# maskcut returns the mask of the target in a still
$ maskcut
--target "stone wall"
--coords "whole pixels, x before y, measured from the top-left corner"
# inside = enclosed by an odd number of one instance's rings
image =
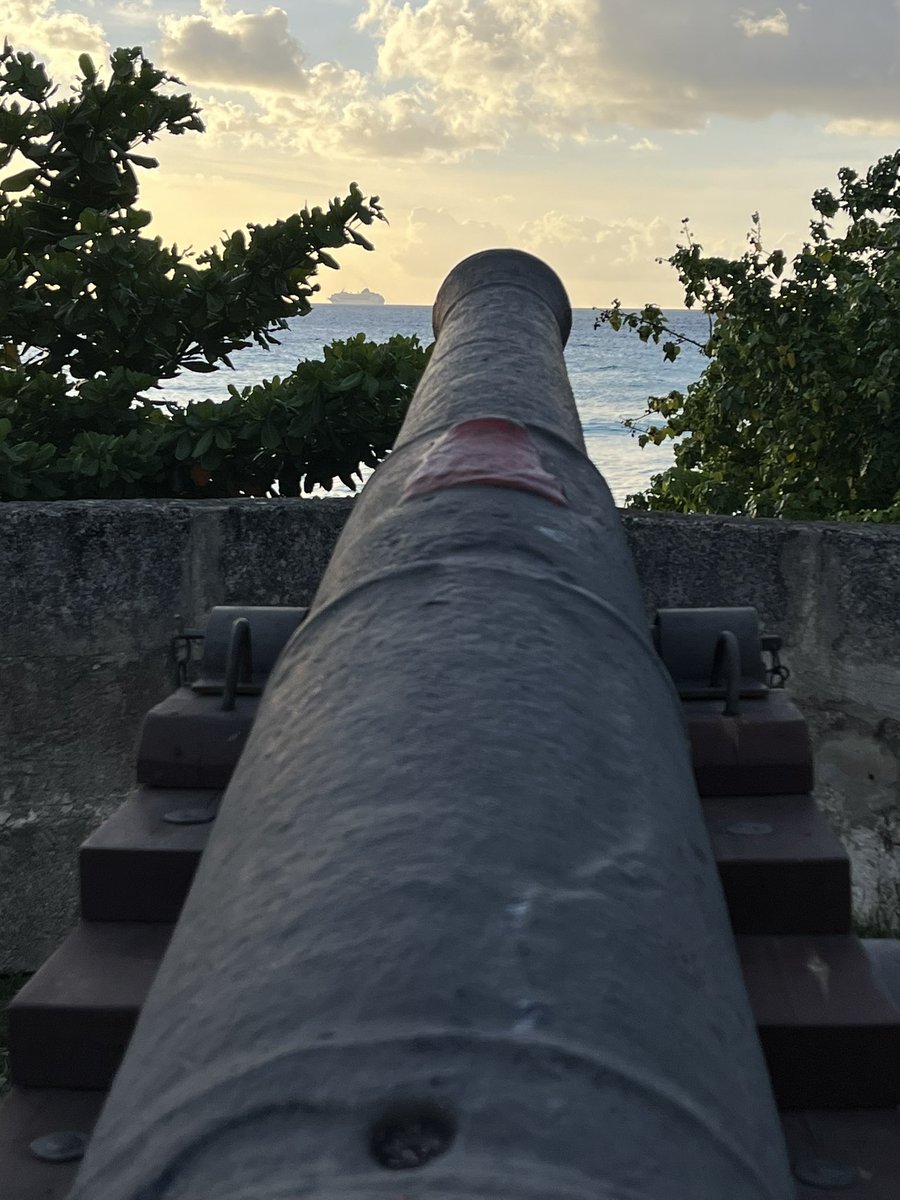
[[[178,624],[203,626],[209,609],[218,603],[305,604],[310,601],[352,502],[345,500],[218,503],[131,501],[0,505],[0,570],[4,598],[0,641],[0,971],[31,968],[43,961],[75,918],[77,846],[123,800],[133,785],[137,736],[145,711],[171,691],[175,683],[171,643]]]
[[[308,604],[353,501],[336,499],[296,501],[138,501],[0,505],[0,570],[4,598],[0,639],[0,972],[39,965],[75,918],[77,844],[124,799],[132,786],[136,740],[142,716],[175,684],[170,641],[179,623],[201,626],[213,604]],[[854,859],[857,911],[883,922],[898,909],[900,820],[900,527],[808,524],[633,514],[625,517],[650,615],[658,606],[755,604],[766,628],[783,635],[792,688],[815,732],[819,797],[831,813]]]

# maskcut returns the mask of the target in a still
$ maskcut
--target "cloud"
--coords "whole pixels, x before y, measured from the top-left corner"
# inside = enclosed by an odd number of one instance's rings
[[[752,12],[745,12],[738,16],[736,24],[748,38],[752,38],[766,35],[787,37],[791,33],[788,18],[783,9],[778,9],[774,14],[761,18],[756,18]]]
[[[634,219],[605,221],[591,216],[560,210],[548,210],[532,219],[521,220],[520,207],[502,210],[511,218],[506,224],[501,214],[491,220],[467,219],[443,207],[420,207],[411,210],[405,222],[397,221],[379,246],[379,259],[387,259],[386,270],[403,279],[402,290],[421,288],[421,281],[442,278],[455,263],[478,251],[494,247],[514,246],[534,253],[559,273],[582,296],[614,294],[618,290],[658,286],[661,270],[655,259],[671,254],[678,232],[678,224],[656,217],[645,221]]]
[[[106,15],[115,17],[120,20],[142,25],[150,23],[156,24],[156,15],[154,11],[154,0],[116,0],[116,2],[106,8]]]
[[[712,116],[759,118],[778,113],[816,114],[835,119],[886,117],[900,109],[900,33],[896,0],[873,0],[852,8],[843,0],[821,0],[816,7],[794,4],[768,13],[714,0],[646,0],[636,9],[613,0],[480,0],[461,5],[455,0],[370,0],[358,23],[376,39],[378,75],[384,85],[415,81],[428,95],[438,118],[464,109],[475,115],[471,128],[509,138],[522,132],[557,140],[602,140],[611,126],[680,131],[701,130]]]
[[[452,163],[477,152],[524,146],[529,152],[568,144],[616,145],[639,154],[659,149],[657,131],[698,132],[714,117],[760,119],[778,113],[820,117],[831,132],[884,130],[900,110],[900,17],[896,0],[870,0],[851,9],[845,0],[820,0],[816,6],[785,1],[782,7],[749,7],[725,0],[643,0],[637,8],[614,0],[376,0],[361,0],[356,35],[371,38],[375,70],[309,60],[294,4],[247,11],[226,0],[179,0],[193,5],[188,13],[172,4],[154,7],[161,34],[159,62],[179,75],[195,93],[212,93],[204,105],[211,136],[232,148],[269,145],[277,152],[335,154],[371,159]],[[43,52],[105,48],[102,29],[82,14],[56,7],[65,0],[6,0],[13,13],[7,24]],[[112,0],[119,12],[148,13],[146,0]]]
[[[460,220],[443,208],[436,209],[417,207],[411,211],[391,249],[391,257],[401,264],[409,276],[432,279],[435,274],[435,263],[441,263],[445,274],[456,262],[480,250],[510,244],[508,233],[503,227],[493,223],[466,219]]]
[[[332,62],[309,64],[300,42],[292,34],[286,10],[274,6],[256,14],[230,8],[227,0],[200,0],[200,11],[184,16],[164,13],[160,18],[163,40],[160,59],[194,89],[199,85],[215,90],[202,104],[211,140],[237,149],[266,144],[285,152],[356,155],[378,158],[454,161],[477,149],[497,148],[507,140],[504,130],[466,107],[445,109],[434,101],[433,89],[414,81],[395,81],[387,87],[360,71]]]
[[[506,140],[512,131],[524,129],[551,137],[587,138],[590,129],[585,106],[577,97],[583,81],[575,34],[582,20],[571,0],[487,0],[460,6],[457,0],[428,0],[416,7],[393,0],[370,0],[357,25],[371,32],[377,43],[378,78],[385,84],[415,78],[428,92],[437,114],[446,119],[466,112],[468,128],[483,137],[487,129]]]
[[[5,0],[4,14],[0,20],[0,39],[6,38],[16,50],[31,50],[38,60],[47,63],[51,73],[61,77],[75,75],[79,53],[86,52],[93,55],[99,66],[110,50],[103,29],[81,12],[58,8],[53,0]]]
[[[366,75],[328,63],[316,65],[307,72],[308,85],[300,94],[265,94],[254,92],[250,103],[214,94],[200,100],[207,131],[205,142],[237,152],[254,147],[268,147],[272,153],[351,157],[364,159],[446,163],[458,161],[476,148],[489,148],[502,144],[503,134],[489,129],[471,129],[464,118],[446,120],[435,112],[427,96],[415,89],[397,89],[385,95],[374,95]]]
[[[184,75],[193,82],[235,89],[247,88],[289,93],[306,91],[310,83],[301,45],[290,31],[286,10],[272,6],[257,14],[230,9],[224,0],[200,0],[200,12],[185,16],[163,15],[160,22],[163,36],[160,58],[169,68]]]
[[[900,137],[900,120],[885,119],[869,120],[862,118],[851,118],[831,121],[825,125],[825,133],[853,137],[883,137],[896,138]]]
[[[572,215],[551,210],[536,219],[523,223],[516,231],[516,244],[547,260],[566,277],[579,278],[591,277],[599,279],[614,276],[633,266],[652,267],[658,257],[670,254],[676,237],[675,226],[659,217],[647,221],[633,219],[605,222],[593,217]]]

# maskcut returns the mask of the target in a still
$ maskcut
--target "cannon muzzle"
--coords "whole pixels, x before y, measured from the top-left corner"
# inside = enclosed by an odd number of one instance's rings
[[[278,662],[172,941],[76,1183],[72,1200],[260,1200],[428,1197],[443,1200],[785,1200],[793,1194],[780,1131],[695,790],[677,696],[648,635],[638,582],[611,494],[586,454],[562,353],[572,314],[560,280],[540,261],[515,251],[488,251],[460,263],[443,284],[434,307],[436,346],[394,449],[358,499],[309,614]]]

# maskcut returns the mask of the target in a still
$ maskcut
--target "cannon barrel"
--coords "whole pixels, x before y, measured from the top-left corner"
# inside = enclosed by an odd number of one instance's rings
[[[453,269],[434,304],[436,346],[394,449],[357,500],[311,609],[275,668],[182,915],[72,1193],[72,1200],[244,1200],[433,1197],[443,1200],[757,1200],[792,1196],[783,1143],[697,798],[677,697],[649,637],[636,575],[611,494],[586,453],[562,353],[572,314],[558,277],[536,258],[505,249],[478,254]]]

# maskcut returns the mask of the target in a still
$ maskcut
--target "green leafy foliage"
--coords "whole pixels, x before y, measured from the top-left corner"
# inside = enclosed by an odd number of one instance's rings
[[[667,261],[676,269],[688,309],[697,307],[710,318],[708,337],[692,346],[709,361],[700,378],[685,391],[650,398],[645,418],[628,422],[644,444],[675,440],[673,466],[652,478],[648,491],[627,499],[631,506],[661,510],[801,518],[900,521],[900,151],[881,159],[863,176],[848,168],[840,170],[838,194],[824,188],[813,194],[810,239],[790,263],[782,249],[765,252],[758,214],[754,214],[747,251],[737,260],[705,256],[686,228],[686,240]],[[617,302],[599,319],[661,345],[666,358],[673,358],[692,341],[668,327],[661,309],[649,304],[639,312],[625,312]]]
[[[173,77],[155,68],[137,48],[115,50],[105,81],[87,55],[79,57],[81,79],[64,99],[34,56],[5,47],[0,55],[0,171],[10,165],[11,173],[0,180],[0,499],[241,493],[245,483],[264,490],[280,479],[287,493],[340,476],[349,479],[387,452],[423,349],[395,341],[379,349],[359,338],[330,347],[323,363],[302,364],[294,374],[233,396],[223,407],[204,402],[179,411],[147,397],[160,381],[185,370],[207,374],[252,342],[269,347],[292,318],[308,314],[318,269],[338,267],[332,252],[350,244],[372,249],[360,228],[384,219],[377,197],[366,199],[354,182],[344,197],[265,226],[256,224],[224,236],[222,244],[194,257],[145,234],[151,214],[138,208],[138,170],[156,168],[156,160],[134,150],[161,135],[203,131],[198,108]],[[188,446],[182,435],[196,426],[202,433]],[[391,363],[398,373],[391,383],[386,374]]]
[[[89,430],[73,428],[64,453],[40,439],[46,413],[72,400],[59,376],[21,381],[12,411],[31,411],[34,429],[22,424],[19,439],[12,439],[13,419],[0,417],[0,494],[11,499],[264,496],[272,493],[293,497],[318,485],[329,491],[336,476],[353,489],[363,467],[374,467],[389,452],[430,353],[415,337],[395,336],[380,345],[360,335],[325,347],[323,360],[304,360],[284,379],[275,378],[239,390],[232,386],[226,401],[201,400],[186,405],[132,408],[133,424],[128,430],[114,424]],[[126,392],[137,382],[112,373],[110,379],[91,381],[103,391],[97,405],[101,408],[118,382]],[[9,384],[18,374],[7,370],[0,378]]]
[[[323,359],[302,361],[290,375],[239,390],[231,387],[229,398],[220,404],[207,400],[172,410],[169,443],[180,474],[177,484],[179,494],[225,495],[266,495],[276,487],[280,496],[295,495],[319,485],[329,491],[336,476],[352,489],[362,466],[374,467],[390,450],[429,355],[416,338],[397,335],[378,345],[361,335],[325,346]]]

